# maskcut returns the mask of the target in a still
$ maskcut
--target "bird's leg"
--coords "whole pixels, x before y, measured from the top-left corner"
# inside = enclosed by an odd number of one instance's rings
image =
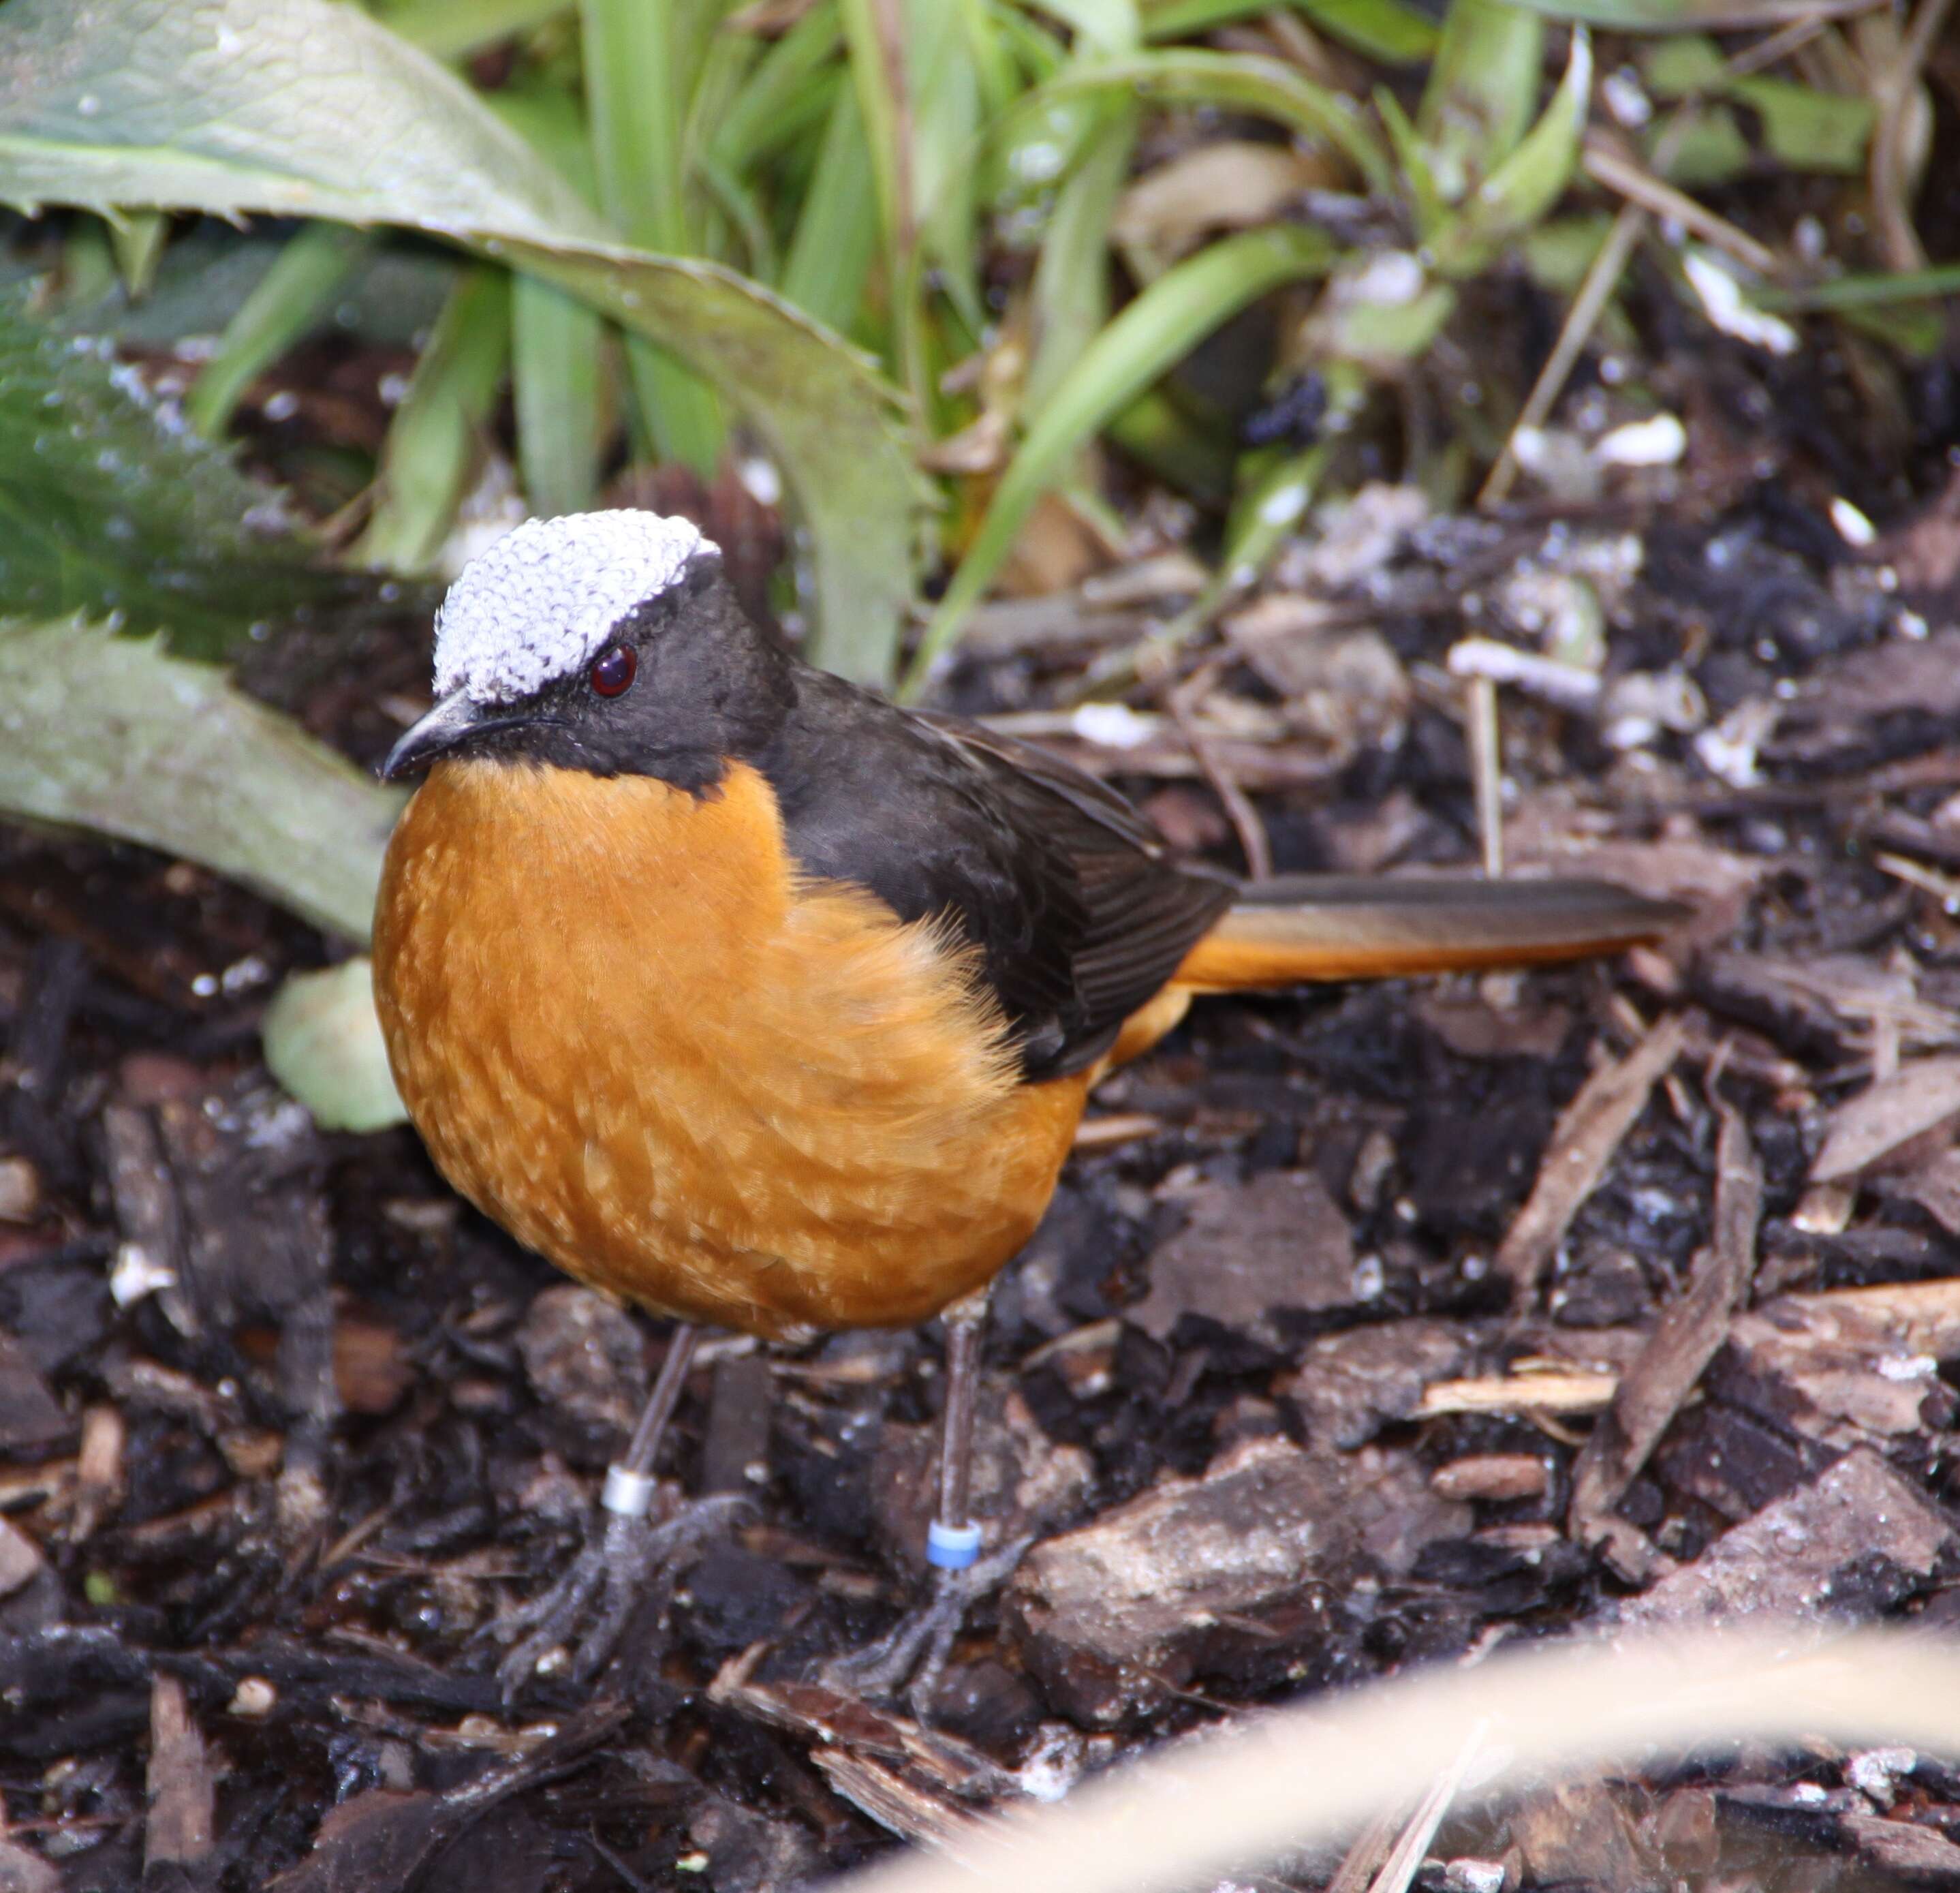
[[[682,1504],[657,1525],[648,1523],[660,1489],[653,1470],[700,1338],[697,1326],[683,1322],[676,1325],[659,1374],[622,1458],[608,1467],[602,1494],[603,1523],[562,1578],[543,1594],[501,1618],[490,1630],[498,1639],[519,1638],[498,1667],[506,1695],[514,1694],[545,1659],[585,1624],[569,1667],[574,1681],[589,1680],[604,1662],[650,1578],[670,1576],[691,1562],[705,1542],[732,1524],[748,1505],[740,1496],[711,1498]]]
[[[877,1642],[828,1666],[829,1679],[867,1694],[888,1694],[910,1677],[905,1699],[915,1713],[924,1719],[966,1609],[1010,1574],[1031,1541],[1020,1538],[982,1557],[982,1529],[970,1517],[975,1423],[988,1295],[985,1289],[945,1309],[947,1372],[937,1509],[928,1530],[926,1556],[933,1570],[933,1596]]]

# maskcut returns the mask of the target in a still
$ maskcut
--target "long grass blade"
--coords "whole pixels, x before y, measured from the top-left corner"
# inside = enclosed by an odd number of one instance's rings
[[[679,256],[695,251],[686,212],[681,153],[689,86],[676,0],[581,0],[587,104],[602,204],[616,227],[629,241],[648,250]],[[704,474],[711,472],[720,455],[724,431],[718,403],[707,384],[666,351],[638,339],[628,344],[629,367],[643,424],[661,457],[681,461]]]
[[[906,680],[906,693],[916,695],[956,635],[960,623],[998,569],[1036,502],[1102,425],[1159,378],[1204,336],[1259,296],[1283,283],[1325,272],[1335,254],[1328,241],[1317,231],[1288,226],[1274,226],[1227,238],[1172,269],[1132,303],[1094,339],[1067,380],[1039,412],[1004,477],[975,539],[928,629]]]
[[[476,265],[462,274],[420,361],[386,440],[377,483],[379,496],[368,527],[354,550],[356,559],[371,567],[406,573],[428,572],[454,518],[479,453],[480,435],[508,361],[510,336],[510,279],[501,271]]]
[[[524,493],[533,511],[549,516],[584,510],[597,498],[605,432],[601,410],[605,323],[595,310],[555,285],[518,275],[511,283],[511,366],[519,473]],[[517,130],[588,200],[597,196],[597,182],[582,113],[571,93],[557,87],[535,87],[498,94],[499,114]]]
[[[716,160],[733,175],[743,176],[800,132],[813,100],[827,101],[826,70],[843,42],[835,0],[820,0],[759,59],[714,128],[710,148]]]
[[[1151,104],[1212,106],[1259,115],[1328,144],[1349,159],[1370,190],[1389,193],[1394,183],[1387,158],[1351,100],[1315,84],[1278,60],[1255,55],[1176,47],[1068,69],[1030,94],[1017,110],[1030,113],[1073,97],[1115,91]]]
[[[1434,23],[1423,14],[1398,0],[1289,0],[1289,4],[1322,31],[1366,56],[1389,64],[1409,63],[1433,56],[1439,38]],[[1146,0],[1145,33],[1150,40],[1169,40],[1195,35],[1272,8],[1274,0],[1159,0],[1153,5]]]
[[[265,369],[318,324],[342,285],[372,247],[369,234],[340,225],[314,223],[291,237],[238,309],[184,400],[184,412],[193,426],[208,438],[221,436],[245,390]]]
[[[1028,379],[1026,401],[1034,410],[1043,406],[1107,322],[1110,304],[1108,228],[1128,173],[1141,115],[1134,104],[1119,100],[1106,106],[1087,152],[1059,193],[1039,256],[1032,288],[1037,343]]]
[[[836,90],[810,191],[806,198],[784,266],[781,288],[790,302],[839,332],[850,333],[878,244],[873,163],[865,136],[859,94],[848,84]]]

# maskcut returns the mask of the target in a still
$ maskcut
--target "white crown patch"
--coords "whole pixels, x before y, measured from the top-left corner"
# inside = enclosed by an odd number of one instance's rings
[[[472,560],[453,584],[437,614],[434,685],[439,698],[461,689],[476,703],[516,702],[583,667],[605,648],[616,624],[635,608],[676,582],[692,557],[719,550],[689,521],[639,510],[619,510],[527,521]]]

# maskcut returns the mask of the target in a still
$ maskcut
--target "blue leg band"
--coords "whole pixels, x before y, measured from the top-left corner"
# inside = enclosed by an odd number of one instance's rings
[[[943,1570],[962,1570],[972,1566],[978,1559],[982,1544],[982,1530],[978,1525],[952,1526],[935,1519],[928,1528],[927,1556],[929,1563]]]

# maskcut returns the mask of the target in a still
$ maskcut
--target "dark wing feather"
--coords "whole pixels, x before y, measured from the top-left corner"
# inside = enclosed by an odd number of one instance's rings
[[[1125,1018],[1154,995],[1235,894],[1229,878],[1177,865],[1158,831],[1118,795],[1053,755],[957,719],[908,712],[819,671],[798,671],[798,702],[780,735],[756,760],[777,792],[789,847],[806,873],[864,886],[907,920],[947,915],[978,951],[985,976],[1018,1037],[1023,1071],[1030,1079],[1059,1076],[1090,1065],[1112,1042]]]
[[[1061,848],[1083,894],[1086,922],[1070,955],[1075,986],[1087,1016],[1077,1066],[1092,1062],[1128,1017],[1164,986],[1188,951],[1236,897],[1236,884],[1227,877],[1177,862],[1163,837],[1134,807],[1102,783],[1048,751],[959,719],[922,715],[919,719],[969,757],[985,773],[1002,802],[1014,809],[1020,832],[1045,833]]]

